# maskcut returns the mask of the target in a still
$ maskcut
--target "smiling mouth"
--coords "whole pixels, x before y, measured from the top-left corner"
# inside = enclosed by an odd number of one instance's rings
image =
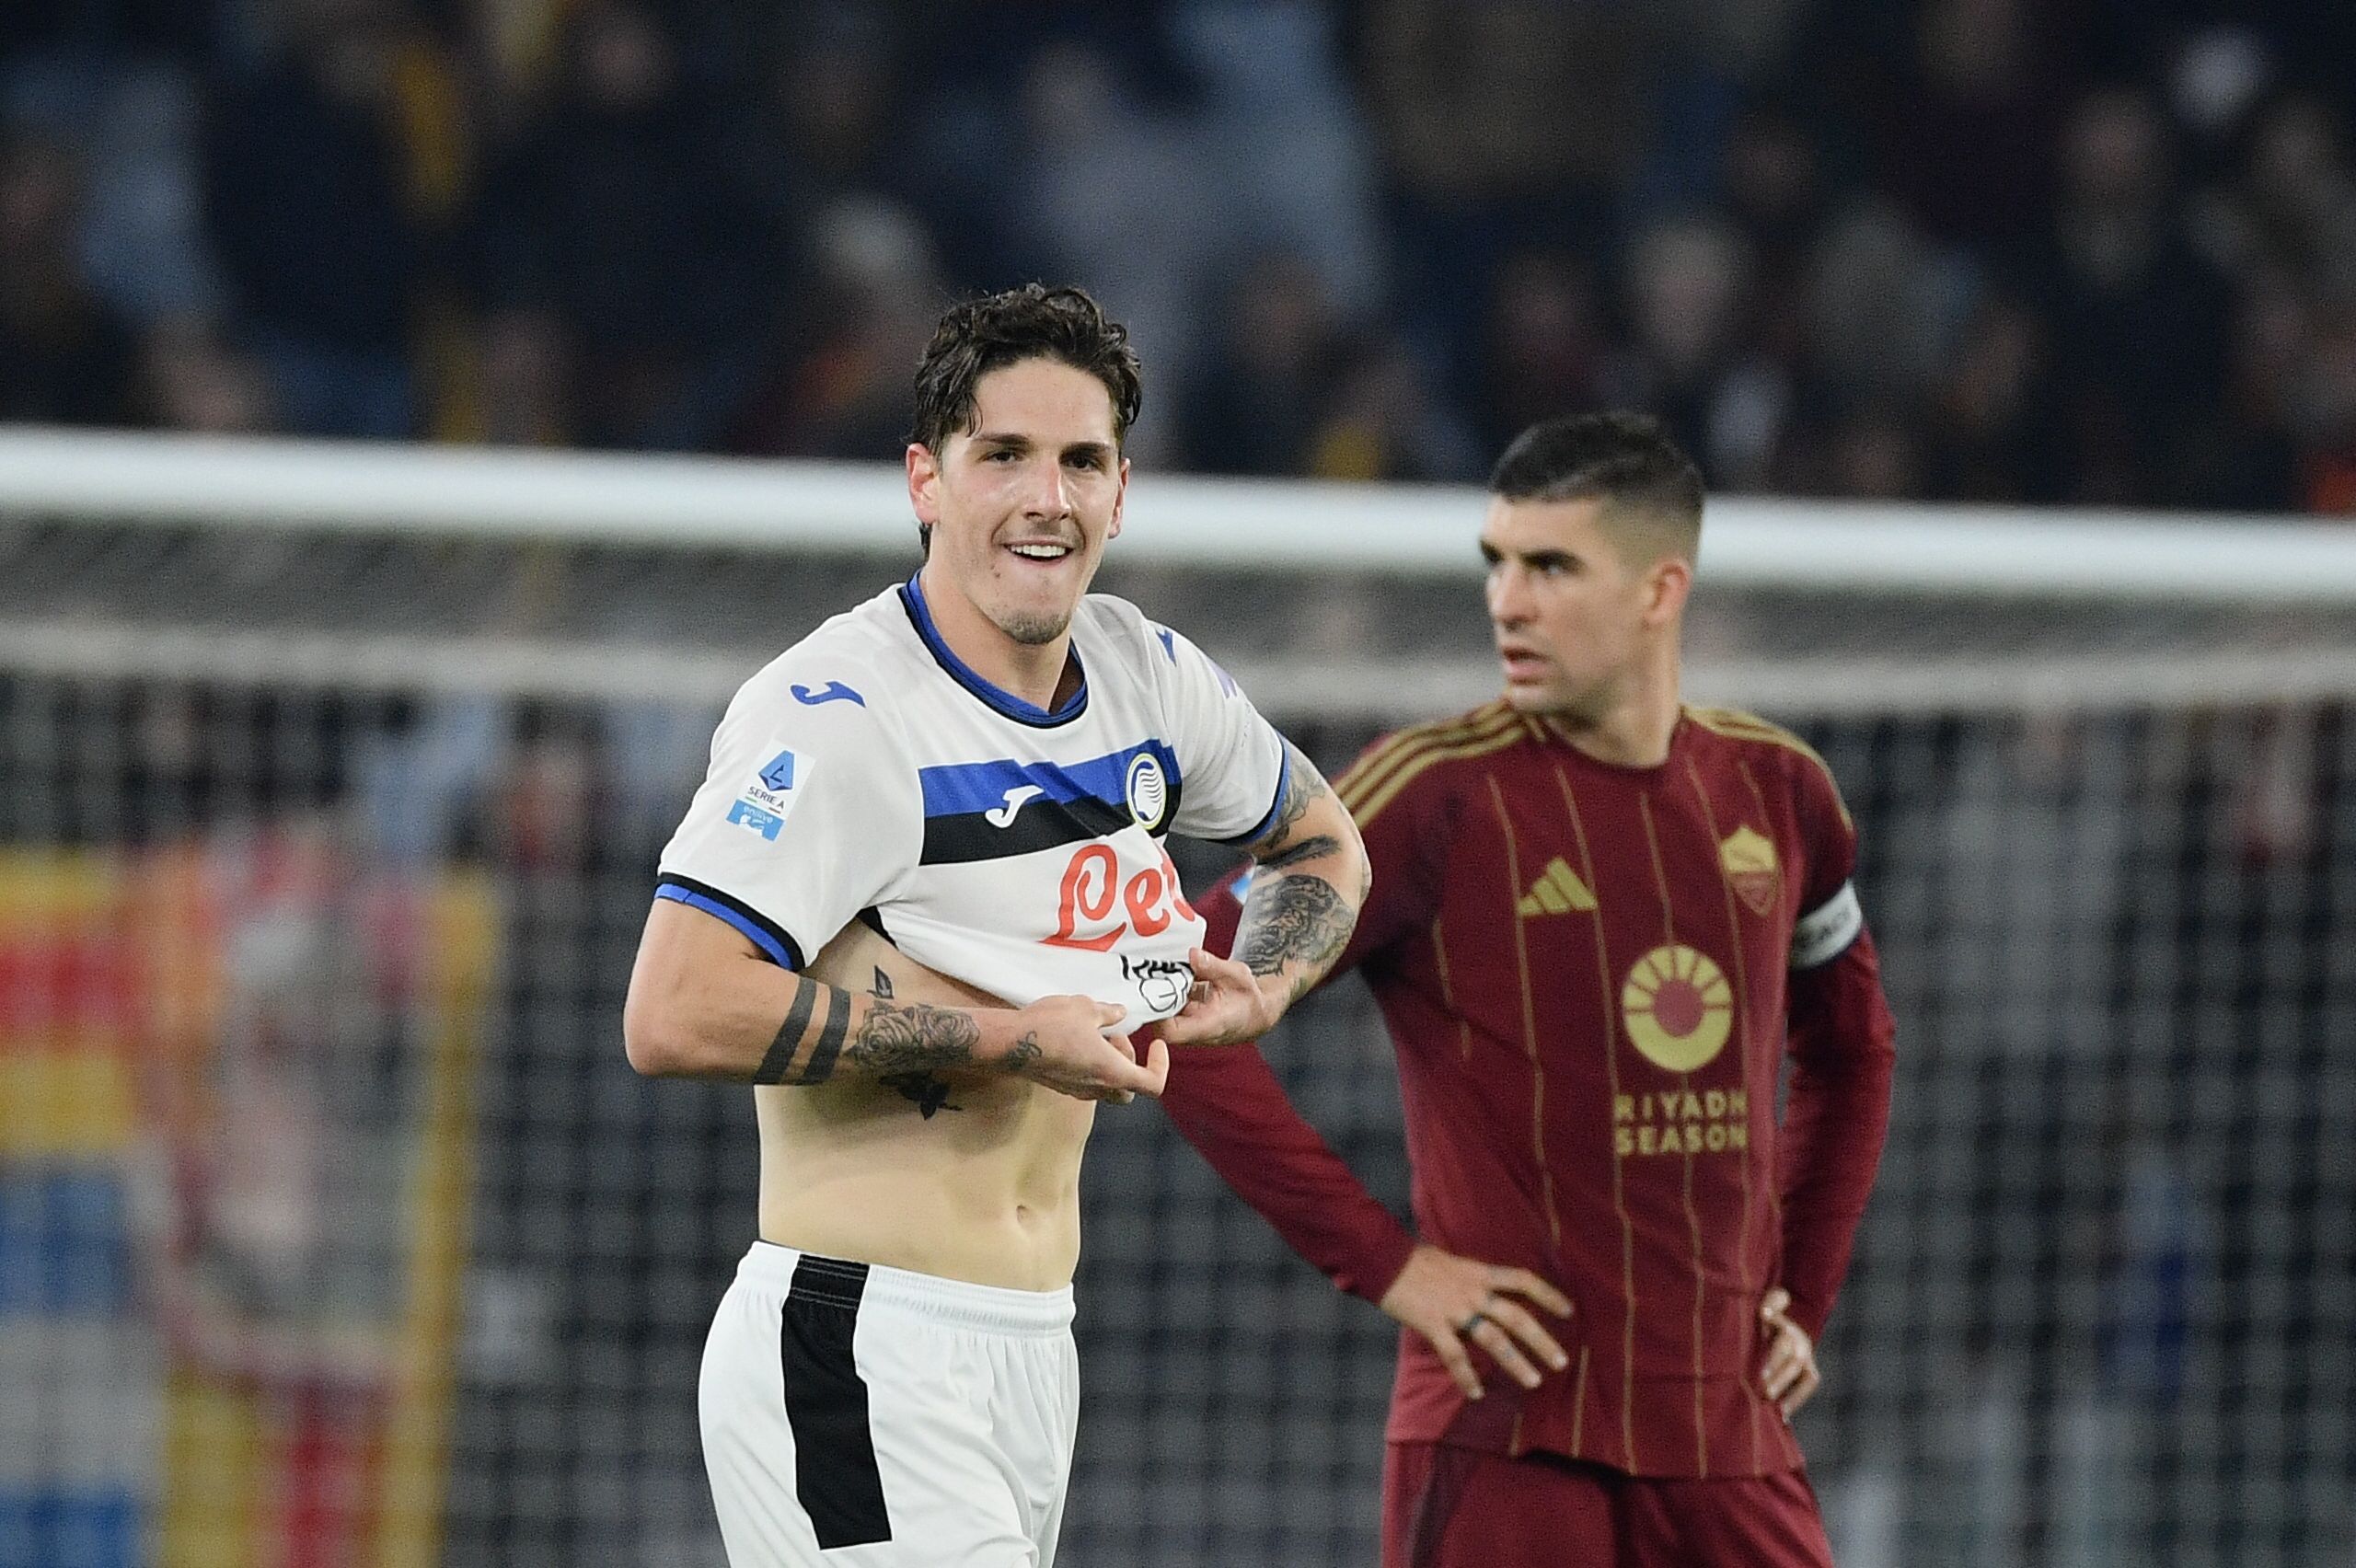
[[[1020,559],[1043,564],[1053,564],[1068,559],[1076,552],[1074,547],[1065,544],[1042,541],[1011,544],[1004,547],[1008,551]]]

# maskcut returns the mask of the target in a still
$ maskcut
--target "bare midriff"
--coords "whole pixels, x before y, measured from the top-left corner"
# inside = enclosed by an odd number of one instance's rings
[[[1079,1172],[1095,1107],[999,1071],[970,1071],[889,1082],[845,1075],[821,1086],[756,1088],[761,1158],[759,1234],[768,1240],[797,1249],[1003,1288],[1051,1292],[1071,1282],[1080,1251]],[[924,969],[864,927],[854,925],[812,962],[810,974],[858,993],[872,993],[880,969],[898,1004],[1002,1007],[995,998]]]

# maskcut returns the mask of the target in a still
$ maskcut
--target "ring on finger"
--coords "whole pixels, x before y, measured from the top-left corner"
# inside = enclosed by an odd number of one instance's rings
[[[1457,1332],[1460,1336],[1469,1337],[1487,1320],[1485,1312],[1477,1309],[1457,1325]]]

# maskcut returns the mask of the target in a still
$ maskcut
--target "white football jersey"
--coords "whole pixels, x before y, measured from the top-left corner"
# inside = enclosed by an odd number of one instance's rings
[[[1069,700],[1049,712],[990,684],[964,664],[940,637],[914,579],[827,621],[751,678],[737,693],[713,736],[709,773],[662,858],[658,893],[728,921],[779,963],[797,970],[851,920],[865,917],[914,961],[1020,1006],[1052,994],[1083,994],[1128,1009],[1128,1029],[1177,1011],[1193,979],[1187,953],[1206,934],[1162,845],[1168,833],[1242,843],[1270,825],[1287,781],[1287,745],[1230,678],[1192,644],[1115,597],[1087,595],[1070,624],[1082,681]]]

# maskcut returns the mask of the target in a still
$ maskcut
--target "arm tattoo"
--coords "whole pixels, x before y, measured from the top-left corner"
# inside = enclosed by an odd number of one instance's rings
[[[1296,999],[1345,948],[1355,923],[1355,911],[1330,882],[1320,876],[1300,873],[1279,875],[1255,884],[1244,910],[1232,955],[1258,975],[1281,975],[1289,963],[1304,966],[1292,984]],[[1308,758],[1288,741],[1287,785],[1271,826],[1253,846],[1261,870],[1284,873],[1301,864],[1341,852],[1342,845],[1333,835],[1319,833],[1291,844],[1286,841],[1319,798],[1331,796],[1330,787]]]
[[[1340,851],[1341,844],[1332,836],[1320,834],[1306,838],[1269,854],[1258,862],[1258,870],[1265,871],[1281,871],[1299,863]]]
[[[1288,963],[1300,963],[1308,970],[1295,982],[1296,997],[1345,950],[1355,924],[1354,912],[1332,884],[1318,877],[1297,875],[1278,879],[1254,889],[1245,909],[1233,956],[1258,975],[1280,975]]]
[[[964,1108],[950,1102],[951,1086],[943,1079],[930,1071],[907,1071],[882,1077],[879,1081],[916,1105],[925,1119],[930,1120],[941,1110],[960,1111]],[[874,967],[872,993],[876,998],[887,1000],[895,997],[895,989],[890,977],[879,967]]]
[[[967,1012],[918,1004],[895,1006],[890,979],[878,968],[872,1011],[854,1033],[849,1027],[855,1005],[849,992],[804,977],[787,1017],[753,1077],[756,1083],[812,1086],[826,1082],[843,1061],[886,1083],[918,1104],[928,1117],[948,1105],[949,1086],[930,1074],[933,1068],[968,1064],[980,1037],[978,1025]],[[797,1070],[792,1064],[823,997],[824,1020],[805,1061]]]
[[[786,1082],[792,1056],[799,1048],[822,986],[804,977],[788,1014],[754,1074],[752,1081],[756,1084],[772,1085]]]
[[[981,1035],[977,1023],[968,1012],[913,1003],[903,1007],[878,997],[866,1020],[842,1047],[845,1059],[855,1063],[869,1076],[882,1078],[896,1073],[920,1072],[971,1064]]]
[[[1318,797],[1330,792],[1326,781],[1304,755],[1288,740],[1286,746],[1287,762],[1285,789],[1268,828],[1254,841],[1253,847],[1260,848],[1281,845]]]
[[[824,1083],[831,1075],[843,1044],[853,1005],[849,993],[829,986],[826,1020],[802,1077],[804,1084]]]

